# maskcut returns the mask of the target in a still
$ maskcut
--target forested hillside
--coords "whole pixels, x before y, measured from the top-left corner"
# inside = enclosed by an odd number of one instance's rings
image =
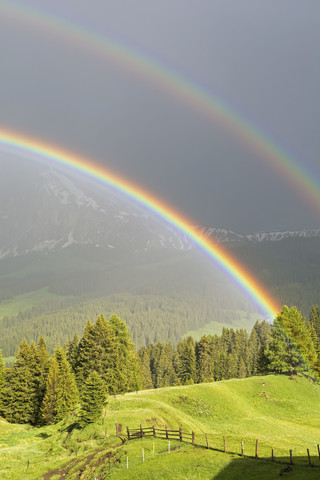
[[[199,339],[199,333],[220,333],[222,326],[251,329],[256,321],[264,319],[225,275],[218,271],[213,262],[196,252],[161,251],[133,256],[121,251],[75,246],[54,254],[43,255],[37,254],[0,260],[0,346],[5,357],[13,355],[22,337],[36,342],[41,332],[46,337],[48,346],[51,352],[57,343],[63,344],[76,331],[80,335],[88,318],[94,319],[102,310],[107,315],[115,313],[125,320],[137,346],[142,346],[159,341],[176,343],[189,331]],[[228,249],[260,279],[280,304],[296,305],[307,317],[313,304],[319,304],[320,279],[320,238],[286,238],[280,241],[245,244],[230,243]]]
[[[256,323],[250,335],[244,330],[223,329],[222,335],[206,336],[195,342],[192,337],[185,338],[174,347],[169,343],[150,344],[136,352],[125,322],[113,314],[107,321],[103,315],[99,315],[95,323],[88,320],[81,339],[76,334],[62,347],[57,345],[51,357],[42,334],[37,343],[21,341],[13,367],[5,368],[0,354],[0,412],[7,420],[17,423],[45,424],[58,422],[75,409],[79,401],[81,405],[80,424],[84,421],[94,401],[94,414],[99,418],[106,394],[115,394],[144,389],[208,382],[233,378],[243,378],[264,373],[282,373],[292,375],[302,373],[316,380],[320,374],[320,309],[314,305],[307,323],[295,306],[289,309],[286,305],[277,317],[272,327],[264,321]]]

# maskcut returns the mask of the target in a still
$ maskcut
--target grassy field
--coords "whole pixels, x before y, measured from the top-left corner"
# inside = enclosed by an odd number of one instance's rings
[[[10,317],[18,315],[19,313],[27,310],[44,302],[51,301],[57,299],[57,295],[49,293],[47,287],[39,290],[15,296],[11,299],[0,302],[0,322],[5,317]]]
[[[250,332],[258,319],[259,321],[261,316],[257,313],[250,314],[249,319],[246,312],[239,310],[235,312],[239,315],[235,315],[235,318],[240,317],[239,319],[234,320],[229,324],[220,324],[222,322],[212,321],[197,329],[188,331],[184,336],[185,337],[192,336],[195,340],[199,340],[204,335],[221,335],[222,327],[237,329],[244,329]]]
[[[98,424],[91,425],[82,430],[72,429],[73,418],[66,422],[53,426],[37,429],[26,426],[10,425],[0,420],[0,478],[4,480],[41,479],[46,480],[67,478],[71,480],[90,479],[163,479],[200,479],[204,480],[267,479],[278,478],[280,474],[295,480],[320,478],[320,464],[317,447],[320,442],[320,386],[300,377],[293,380],[283,376],[268,376],[181,387],[176,387],[132,393],[110,398],[105,415]],[[170,454],[168,440],[146,438],[129,441],[123,441],[115,436],[114,423],[121,423],[124,432],[127,425],[131,428],[153,426],[176,429],[180,427],[187,432],[195,431],[195,444],[205,446],[207,433],[210,449],[170,440]],[[288,468],[290,448],[293,454],[293,466]],[[307,448],[309,448],[313,467],[308,466]],[[256,439],[258,439],[258,460],[254,459]],[[272,445],[274,450],[275,462],[270,461]],[[240,457],[242,440],[244,444],[244,458]],[[227,453],[224,453],[223,437],[226,438]]]

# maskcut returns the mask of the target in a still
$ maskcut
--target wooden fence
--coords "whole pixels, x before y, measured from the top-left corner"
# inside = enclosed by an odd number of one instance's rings
[[[163,429],[152,427],[144,427],[140,426],[140,428],[132,429],[127,428],[127,437],[129,441],[136,438],[149,437],[159,438],[162,439],[175,440],[183,442],[191,443],[195,445],[195,432],[189,433],[183,432],[181,428],[178,430],[172,430],[167,428]]]
[[[266,456],[266,448],[259,446],[258,438],[255,442],[251,451],[251,454],[245,453],[245,447],[243,439],[238,449],[235,449],[233,445],[228,446],[226,437],[221,438],[220,446],[216,443],[214,445],[210,434],[196,434],[192,431],[191,433],[183,432],[181,428],[177,430],[169,429],[166,426],[163,430],[154,426],[150,427],[144,427],[140,426],[141,427],[133,429],[126,426],[126,436],[128,440],[146,437],[150,437],[168,440],[173,440],[192,444],[194,446],[237,455],[244,457],[268,460],[279,463],[294,464],[293,451],[289,450],[289,454],[287,458],[281,457],[275,457],[273,446],[270,448],[269,452]],[[304,464],[315,467],[320,467],[320,448],[317,444],[317,455],[314,455],[312,460],[309,449],[306,449],[307,454],[303,460],[301,456],[297,456],[296,459],[298,464]],[[124,435],[121,431],[122,426],[119,425],[120,429],[116,424],[117,435]],[[263,449],[263,455],[259,457],[259,447]],[[314,459],[318,459],[317,463]]]

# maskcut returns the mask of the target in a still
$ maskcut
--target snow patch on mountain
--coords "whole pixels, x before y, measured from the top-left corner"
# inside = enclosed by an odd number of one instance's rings
[[[94,210],[98,210],[105,213],[105,210],[99,206],[93,198],[89,197],[72,182],[69,178],[54,170],[50,170],[41,174],[44,180],[43,185],[48,194],[52,194],[59,200],[61,204],[66,205],[72,201],[76,203],[79,207],[83,206],[92,208]]]

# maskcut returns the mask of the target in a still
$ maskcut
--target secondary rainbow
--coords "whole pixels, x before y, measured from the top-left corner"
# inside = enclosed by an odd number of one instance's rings
[[[0,129],[0,150],[30,159],[50,162],[55,164],[69,167],[100,181],[137,202],[163,219],[189,238],[215,261],[251,298],[255,303],[267,316],[272,318],[280,311],[280,307],[254,277],[228,253],[220,246],[202,237],[193,230],[187,219],[177,212],[173,208],[139,187],[105,169],[91,160],[63,150],[59,148],[8,130]]]
[[[12,19],[30,27],[43,31],[44,35],[52,35],[58,38],[71,42],[83,52],[99,56],[141,78],[145,81],[150,82],[206,117],[211,121],[216,121],[230,132],[256,154],[256,158],[262,160],[277,174],[297,192],[304,201],[308,203],[316,212],[320,214],[320,186],[318,181],[295,159],[288,155],[252,124],[224,103],[221,99],[206,91],[171,69],[103,34],[100,34],[66,20],[11,0],[0,0],[0,11],[3,18]]]

